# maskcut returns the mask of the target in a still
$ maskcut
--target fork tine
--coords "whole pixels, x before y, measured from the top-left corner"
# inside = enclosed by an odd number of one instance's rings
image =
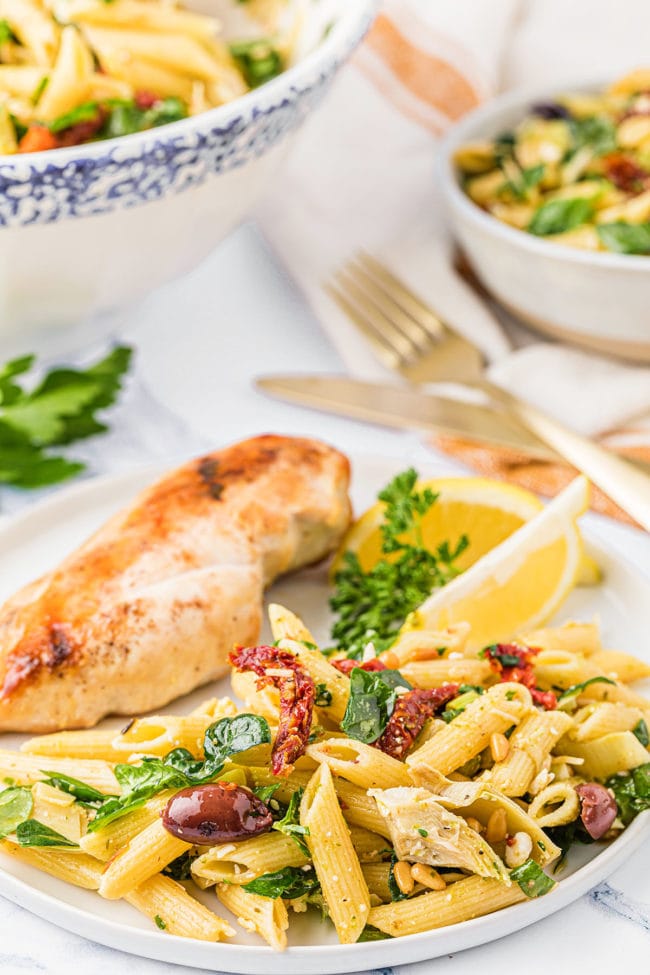
[[[372,346],[379,360],[390,370],[399,370],[402,362],[402,358],[385,339],[372,328],[365,318],[340,290],[332,282],[324,285],[326,291],[341,309],[356,325]]]
[[[362,314],[369,326],[373,328],[401,359],[402,364],[407,364],[420,355],[420,350],[410,337],[398,328],[395,324],[374,302],[371,297],[350,275],[346,269],[341,269],[336,277],[339,289],[356,308],[358,313]]]
[[[396,305],[406,312],[432,337],[439,340],[444,336],[446,328],[442,320],[399,279],[384,265],[375,258],[364,252],[359,252],[357,259],[358,263],[364,267],[374,280],[375,286],[381,288],[393,301]]]
[[[365,297],[385,319],[389,321],[411,343],[422,353],[428,352],[433,340],[431,334],[415,319],[397,303],[392,295],[388,293],[382,285],[374,276],[370,275],[362,264],[350,260],[345,269],[347,273],[363,291]]]

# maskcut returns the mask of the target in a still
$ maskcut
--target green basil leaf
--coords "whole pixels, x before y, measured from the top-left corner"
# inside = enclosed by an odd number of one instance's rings
[[[284,62],[282,57],[269,41],[264,38],[230,44],[230,52],[240,68],[246,82],[250,88],[255,88],[284,72]]]
[[[61,773],[46,770],[42,770],[45,777],[44,781],[51,786],[74,797],[77,800],[85,804],[89,804],[102,803],[106,801],[107,795],[79,780]]]
[[[596,676],[578,684],[573,685],[564,691],[558,698],[558,708],[565,710],[575,702],[584,689],[593,684],[598,683],[603,683],[615,685],[616,681],[603,676]]]
[[[260,896],[276,899],[278,898],[293,899],[314,893],[319,887],[319,883],[313,868],[307,871],[297,867],[288,866],[277,871],[265,874],[243,885],[243,889]]]
[[[559,234],[575,228],[587,222],[593,217],[594,207],[591,201],[581,198],[559,199],[547,201],[537,208],[527,229],[533,234],[540,236]]]
[[[8,835],[14,832],[19,824],[28,819],[33,807],[33,802],[31,790],[23,787],[11,787],[0,792],[0,839],[4,839]]]
[[[178,881],[183,881],[191,879],[191,865],[198,855],[187,851],[172,861],[165,867],[163,868],[162,873]]]
[[[357,943],[369,942],[374,941],[390,939],[393,937],[392,936],[383,932],[378,929],[371,926],[367,925],[362,931],[357,941]]]
[[[93,121],[97,118],[99,111],[99,104],[93,101],[81,104],[70,111],[60,116],[48,123],[49,130],[55,134],[78,124],[89,121]]]
[[[633,255],[650,255],[650,222],[638,224],[631,224],[620,221],[598,225],[597,230],[599,238],[608,250],[619,253]]]
[[[534,860],[529,859],[522,865],[510,871],[511,878],[517,882],[524,893],[530,898],[535,898],[547,894],[555,885],[555,881],[546,875],[538,864]]]
[[[592,116],[582,119],[571,119],[569,123],[572,132],[574,152],[585,146],[590,147],[597,156],[612,152],[617,148],[616,127],[612,120],[604,116]]]
[[[55,847],[78,848],[78,844],[70,840],[46,825],[34,819],[28,819],[18,825],[16,829],[16,834],[18,842],[21,847]]]
[[[393,712],[398,688],[411,689],[411,684],[397,670],[367,671],[355,667],[350,673],[350,695],[341,727],[349,737],[368,743],[376,741],[382,734]]]
[[[255,795],[263,802],[266,804],[272,799],[275,793],[279,788],[281,783],[275,783],[270,785],[257,787],[253,790]]]

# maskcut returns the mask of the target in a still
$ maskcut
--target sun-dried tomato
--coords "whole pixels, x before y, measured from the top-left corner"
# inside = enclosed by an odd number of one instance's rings
[[[639,193],[650,186],[650,173],[636,163],[633,159],[621,152],[617,152],[608,154],[603,160],[604,174],[618,188],[629,193]]]
[[[393,712],[381,736],[372,745],[397,759],[403,759],[422,729],[427,719],[432,717],[458,693],[458,684],[447,684],[435,689],[414,689],[398,696]]]
[[[541,706],[546,710],[554,710],[557,706],[557,696],[551,691],[543,691],[537,687],[533,667],[533,660],[539,652],[538,648],[524,647],[512,644],[496,644],[486,648],[483,654],[490,663],[491,668],[499,675],[500,682],[516,682],[521,684],[529,690],[534,703]],[[517,665],[509,664],[511,659],[517,659]]]
[[[385,664],[382,661],[375,657],[364,662],[360,662],[354,659],[342,658],[336,659],[331,662],[342,674],[349,675],[353,669],[358,668],[368,672],[375,672],[387,669]]]
[[[291,773],[296,760],[304,754],[311,730],[315,692],[314,681],[290,652],[269,646],[237,648],[230,654],[230,663],[240,671],[253,671],[260,678],[257,683],[258,689],[271,684],[280,690],[280,714],[279,725],[272,752],[272,771],[275,776],[285,776]],[[269,674],[268,670],[291,671],[291,675]]]

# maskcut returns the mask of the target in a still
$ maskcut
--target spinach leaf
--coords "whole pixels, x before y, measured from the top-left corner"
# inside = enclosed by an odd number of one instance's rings
[[[596,676],[578,684],[572,685],[561,694],[558,698],[558,707],[564,710],[570,709],[584,689],[595,683],[603,683],[615,685],[616,681],[603,676]]]
[[[558,861],[553,865],[553,873],[556,874],[560,872],[565,864],[568,853],[572,845],[576,842],[587,845],[595,842],[592,837],[588,834],[579,818],[564,825],[555,827],[547,827],[544,831],[555,845],[559,847],[561,851],[561,855]]]
[[[244,890],[266,897],[292,899],[297,898],[314,893],[319,887],[319,882],[312,867],[308,872],[296,867],[287,866],[277,871],[265,874],[242,886]]]
[[[350,695],[341,727],[349,737],[368,743],[376,741],[383,732],[393,712],[398,688],[412,689],[412,685],[397,670],[367,671],[355,667],[350,673]]]
[[[209,727],[205,733],[204,744],[204,749],[206,757],[205,766],[214,769],[222,766],[231,755],[247,751],[259,745],[271,742],[271,735],[268,723],[265,718],[252,714],[243,714],[230,718],[224,718]]]
[[[58,133],[73,126],[84,122],[93,121],[96,119],[100,110],[99,105],[96,101],[92,101],[81,104],[70,111],[56,118],[52,121],[48,123],[48,127],[52,133]]]
[[[515,175],[508,178],[499,191],[499,197],[510,192],[518,201],[523,201],[527,200],[531,190],[542,180],[545,170],[545,165],[542,163],[535,166],[516,171]]]
[[[530,898],[534,898],[545,895],[556,885],[554,881],[544,873],[540,866],[534,860],[529,859],[522,865],[510,871],[511,878],[517,882],[524,893]]]
[[[356,942],[359,943],[375,941],[390,939],[393,937],[392,936],[381,931],[380,930],[369,925],[365,926]]]
[[[611,789],[618,805],[619,817],[625,826],[629,825],[638,814],[650,808],[650,762],[624,773],[617,773],[608,779],[605,784],[607,788]]]
[[[16,38],[9,22],[4,18],[0,20],[0,45],[10,42],[16,42]]]
[[[166,923],[157,913],[154,918],[157,927],[161,930],[165,930],[167,927]]]
[[[633,729],[632,728],[633,733],[644,747],[648,747],[650,743],[650,736],[647,725],[644,719],[640,719]]]
[[[315,690],[315,705],[319,707],[328,707],[332,701],[332,695],[325,683],[322,682],[317,684]]]
[[[28,819],[17,826],[16,831],[18,842],[21,847],[55,847],[78,848],[78,844],[68,839],[46,825],[34,819]]]
[[[94,805],[101,804],[107,800],[107,795],[75,778],[57,772],[42,770],[45,777],[44,781],[51,786],[72,796],[78,801],[86,805]]]
[[[256,40],[238,42],[230,45],[230,52],[240,68],[246,82],[250,88],[255,88],[284,72],[284,63],[282,57],[269,41],[264,39],[254,39]]]
[[[33,808],[33,801],[30,789],[19,787],[11,787],[0,792],[0,840],[14,832],[18,825],[28,818]]]
[[[161,872],[166,875],[178,881],[182,881],[191,879],[191,865],[198,855],[187,851],[169,863]]]
[[[597,228],[598,236],[608,250],[622,254],[641,255],[650,254],[650,222],[638,224],[630,224],[623,221],[601,224]]]
[[[101,138],[113,138],[135,133],[156,127],[185,118],[188,114],[187,106],[183,100],[177,97],[170,96],[157,101],[149,108],[141,108],[132,100],[112,99],[103,106],[110,111],[101,131]]]
[[[301,825],[299,821],[300,813],[300,805],[304,789],[298,789],[293,794],[287,807],[284,817],[274,822],[272,828],[281,832],[291,837],[306,856],[310,856],[309,849],[303,837],[310,835],[309,828]]]
[[[255,795],[266,804],[272,799],[275,793],[279,788],[281,783],[276,783],[270,785],[257,787],[253,790]]]
[[[559,234],[575,228],[587,222],[593,217],[594,211],[593,202],[583,198],[575,198],[571,199],[557,199],[546,202],[536,209],[528,228],[531,233],[540,236]]]
[[[585,146],[589,146],[597,157],[616,150],[616,127],[612,120],[603,116],[592,116],[582,119],[571,119],[570,124],[573,140],[573,150],[576,151]]]

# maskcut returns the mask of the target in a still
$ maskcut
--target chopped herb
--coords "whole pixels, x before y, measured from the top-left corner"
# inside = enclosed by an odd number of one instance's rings
[[[167,928],[167,924],[159,915],[155,915],[154,920],[156,924],[159,929],[164,930]]]
[[[85,370],[62,368],[52,370],[29,392],[18,380],[34,366],[35,356],[24,356],[10,361],[0,368],[0,482],[23,488],[35,488],[61,481],[83,470],[85,465],[49,452],[49,448],[67,445],[74,441],[104,432],[108,428],[96,418],[96,413],[114,404],[131,359],[131,349],[117,346],[107,357]]]
[[[312,894],[318,890],[320,885],[313,868],[309,871],[305,871],[301,868],[288,866],[277,871],[265,874],[242,886],[243,889],[263,897],[293,899]]]
[[[624,826],[628,826],[638,814],[650,808],[650,763],[646,763],[630,771],[616,774],[609,778],[605,784],[613,793],[618,806],[619,817]]]
[[[438,587],[442,586],[459,572],[453,563],[468,546],[468,539],[463,535],[453,547],[445,541],[432,553],[425,548],[422,533],[422,520],[438,498],[430,489],[416,490],[417,472],[410,469],[396,476],[379,494],[379,500],[384,502],[384,520],[381,527],[383,557],[368,573],[363,570],[355,552],[347,551],[343,557],[341,567],[335,575],[335,590],[329,605],[338,616],[331,635],[350,658],[361,659],[365,645],[372,640],[378,653],[390,646],[407,617]]]
[[[530,859],[523,864],[510,872],[511,878],[517,882],[524,893],[530,898],[535,898],[547,894],[555,885],[555,881],[546,875],[538,864],[534,860]]]
[[[31,96],[32,105],[36,106],[48,85],[49,81],[49,76],[44,75],[39,82]]]
[[[546,851],[546,845],[540,840],[538,840],[537,843],[538,847],[544,852]]]
[[[579,197],[571,199],[556,199],[547,201],[537,208],[527,228],[531,233],[540,236],[560,234],[576,228],[586,223],[593,217],[594,211],[593,202]]]
[[[14,34],[10,24],[6,19],[0,19],[0,45],[12,42],[17,42],[17,38]]]
[[[480,659],[488,659],[497,661],[503,668],[522,667],[522,660],[518,655],[499,650],[499,644],[494,644],[486,647],[481,650],[478,655]]]
[[[246,82],[250,88],[256,88],[282,73],[284,69],[284,64],[282,56],[273,46],[269,40],[261,39],[230,44],[230,52],[240,68]]]
[[[325,683],[320,683],[316,685],[315,692],[315,705],[319,707],[328,707],[332,701],[332,695]]]
[[[92,121],[96,119],[100,110],[99,104],[94,101],[81,104],[70,111],[60,116],[48,123],[48,127],[52,133],[56,134],[81,123]]]
[[[511,690],[507,691],[505,696],[506,700],[510,701],[514,700],[515,696],[515,691]]]
[[[310,835],[309,828],[301,825],[299,821],[300,813],[300,805],[304,789],[298,789],[292,795],[283,818],[274,822],[272,828],[281,832],[291,837],[306,856],[310,855],[308,847],[303,837]]]
[[[78,844],[68,839],[58,832],[37,820],[28,819],[18,825],[16,829],[16,836],[20,847],[55,847],[78,848]]]
[[[447,649],[446,647],[439,647],[435,649],[438,656],[443,656],[445,653]]]
[[[447,707],[440,715],[441,719],[447,723],[449,723],[461,714],[462,714],[465,709],[463,708],[456,708],[456,709]]]
[[[650,743],[650,737],[647,725],[644,719],[640,719],[633,729],[632,728],[633,733],[644,747],[648,747]]]
[[[615,681],[609,678],[602,676],[596,676],[578,684],[572,685],[559,696],[557,701],[558,707],[563,710],[570,710],[576,702],[578,697],[587,687],[596,683],[603,683],[615,685]]]
[[[427,837],[429,835],[427,830],[421,827],[416,827],[416,831],[423,837]]]
[[[650,254],[650,222],[635,224],[630,224],[623,221],[607,223],[597,225],[598,236],[607,249],[614,252],[625,254],[645,255]]]
[[[253,790],[255,795],[264,803],[268,803],[270,799],[272,799],[275,793],[279,788],[281,783],[275,783],[270,785],[257,787]]]
[[[344,717],[341,723],[341,729],[350,737],[365,743],[374,742],[381,736],[393,712],[399,688],[411,689],[411,685],[398,670],[365,671],[355,666],[350,675],[350,694]]]
[[[11,787],[0,792],[0,840],[15,831],[18,826],[30,816],[33,806],[31,790],[23,787]]]

